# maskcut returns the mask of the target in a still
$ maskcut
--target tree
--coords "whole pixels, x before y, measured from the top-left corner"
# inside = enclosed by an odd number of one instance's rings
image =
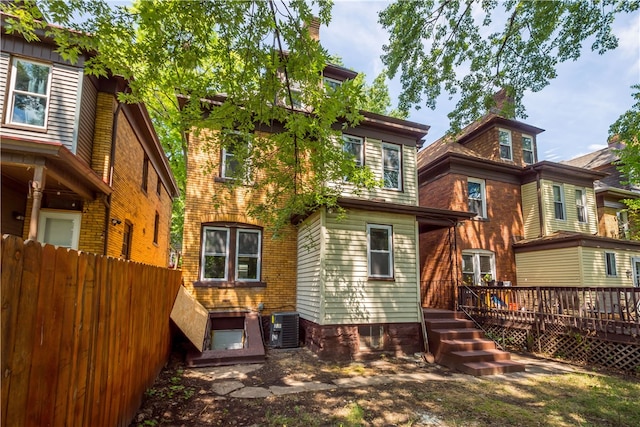
[[[321,205],[335,206],[345,175],[357,186],[370,186],[375,184],[371,173],[357,169],[349,155],[342,150],[336,123],[354,127],[360,119],[361,88],[356,82],[346,82],[328,96],[322,82],[322,71],[329,58],[327,53],[305,28],[314,19],[311,9],[315,7],[321,23],[329,22],[331,2],[326,0],[260,1],[135,1],[132,6],[110,6],[106,0],[44,0],[36,3],[32,0],[3,4],[3,11],[18,18],[7,17],[7,28],[32,40],[40,29],[55,39],[64,58],[75,61],[83,51],[97,52],[85,65],[85,71],[95,75],[118,74],[129,80],[130,92],[118,95],[123,102],[145,102],[149,107],[173,166],[180,168],[180,162],[186,162],[188,145],[183,133],[209,129],[214,131],[207,142],[210,150],[228,149],[236,142],[231,130],[251,135],[254,140],[246,150],[237,150],[237,179],[230,184],[230,189],[250,180],[252,191],[265,197],[257,199],[250,214],[277,228],[289,222],[290,217]],[[282,130],[266,138],[255,131],[275,124]],[[186,102],[179,106],[177,94],[181,94]],[[184,176],[178,177],[184,191]],[[337,182],[338,186],[327,186],[326,182]],[[303,112],[293,105],[305,105]],[[215,104],[202,99],[215,99]],[[45,22],[60,26],[47,26]]]
[[[390,32],[390,41],[384,48],[383,62],[388,66],[390,78],[399,73],[402,85],[399,108],[405,111],[412,107],[420,107],[423,102],[428,107],[435,108],[438,96],[444,91],[450,98],[459,97],[456,107],[449,115],[453,131],[479,117],[495,105],[493,95],[498,89],[505,88],[513,104],[505,103],[502,114],[508,117],[526,117],[522,101],[524,91],[540,92],[556,75],[556,66],[561,62],[578,59],[584,42],[592,39],[591,49],[601,54],[617,46],[618,40],[612,32],[612,24],[617,15],[638,10],[640,1],[603,0],[599,1],[506,1],[484,0],[480,2],[469,0],[398,0],[379,14],[380,23]]]

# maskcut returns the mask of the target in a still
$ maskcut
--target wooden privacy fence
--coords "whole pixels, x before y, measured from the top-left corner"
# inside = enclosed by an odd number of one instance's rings
[[[1,249],[1,341],[2,373],[1,396],[2,426],[125,426],[129,424],[138,408],[145,390],[152,384],[168,358],[171,344],[169,318],[173,303],[181,282],[181,272],[70,250],[4,235]]]

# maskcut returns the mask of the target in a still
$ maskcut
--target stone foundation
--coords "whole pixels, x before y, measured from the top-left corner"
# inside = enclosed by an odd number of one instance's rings
[[[382,353],[396,356],[420,352],[424,350],[421,327],[419,323],[396,323],[352,325],[328,325],[322,326],[304,319],[300,319],[300,339],[303,344],[317,354],[322,360],[359,360],[379,357]],[[377,348],[370,348],[365,345],[361,347],[360,342],[359,326],[383,327],[382,344]]]

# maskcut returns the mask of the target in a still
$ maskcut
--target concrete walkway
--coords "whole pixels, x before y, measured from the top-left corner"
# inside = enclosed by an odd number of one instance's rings
[[[248,374],[263,367],[263,364],[251,364],[219,367],[195,368],[186,370],[184,375],[206,379],[212,382],[211,390],[222,398],[228,397],[237,398],[261,398],[306,392],[331,390],[341,388],[359,388],[371,386],[378,386],[398,382],[414,382],[425,383],[431,381],[480,381],[480,377],[475,377],[451,371],[447,371],[438,373],[420,372],[418,366],[415,373],[385,374],[370,376],[357,376],[335,379],[331,383],[294,381],[283,378],[284,386],[256,387],[245,386],[242,381],[248,378]],[[543,359],[536,359],[513,353],[512,359],[526,365],[526,372],[481,377],[483,380],[512,381],[517,381],[541,375],[556,375],[582,371],[579,367]]]

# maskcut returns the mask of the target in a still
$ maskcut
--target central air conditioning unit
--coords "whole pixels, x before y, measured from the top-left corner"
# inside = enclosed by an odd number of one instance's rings
[[[299,313],[295,312],[283,312],[279,313],[273,313],[271,316],[270,325],[269,346],[276,348],[296,348],[299,344]]]

